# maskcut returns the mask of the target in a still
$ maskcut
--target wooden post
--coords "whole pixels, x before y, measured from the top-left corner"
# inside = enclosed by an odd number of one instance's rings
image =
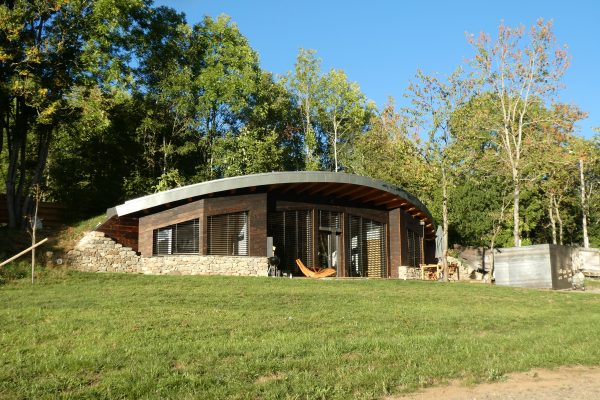
[[[44,243],[49,239],[47,238],[46,238],[29,247],[21,252],[10,258],[1,263],[0,262],[0,267],[1,267],[16,259],[25,254],[34,248]]]

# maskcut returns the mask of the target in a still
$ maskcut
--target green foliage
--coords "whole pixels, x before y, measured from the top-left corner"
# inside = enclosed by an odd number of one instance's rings
[[[297,105],[302,123],[303,142],[305,155],[305,166],[306,170],[321,170],[322,140],[318,137],[319,133],[316,127],[316,121],[318,109],[318,103],[321,96],[320,75],[320,59],[316,59],[316,51],[308,49],[300,49],[296,60],[294,72],[289,74],[284,82],[292,95]]]
[[[220,175],[227,177],[231,176],[235,176],[279,170],[282,164],[282,150],[278,145],[278,136],[276,132],[268,132],[258,129],[251,131],[244,127],[238,136],[234,137],[231,133],[222,139],[216,144],[215,153],[216,158],[222,161]]]
[[[512,55],[525,41],[525,32],[501,26],[496,43],[485,35],[473,42],[477,56],[464,75],[460,67],[445,80],[419,72],[409,88],[412,109],[397,111],[392,101],[378,111],[341,69],[323,72],[315,50],[300,49],[293,71],[279,79],[259,67],[258,54],[229,16],[207,17],[195,25],[187,24],[185,16],[168,7],[153,7],[148,0],[18,1],[0,4],[0,192],[7,191],[10,226],[18,226],[31,207],[29,186],[43,183],[47,199],[58,201],[80,216],[93,214],[133,197],[214,178],[261,172],[291,170],[341,170],[380,179],[402,187],[425,203],[438,223],[449,222],[450,241],[476,245],[510,245],[511,213],[517,211],[517,232],[526,243],[554,242],[583,243],[582,216],[586,213],[591,244],[600,245],[600,198],[595,188],[600,178],[598,140],[578,140],[574,135],[574,123],[585,115],[573,106],[546,102],[565,67],[565,51],[547,55],[553,38],[550,26],[541,22],[529,33],[536,44],[526,57],[543,56],[531,82],[526,80],[522,59],[505,59],[497,65],[492,63],[500,48]],[[584,160],[585,191],[582,204],[577,168],[579,159]],[[507,204],[508,189],[519,187],[519,203]],[[525,100],[514,82],[528,83],[533,91]],[[507,71],[504,89],[497,85],[500,70]],[[511,137],[521,144],[517,154],[505,139]],[[475,83],[481,84],[474,95],[471,91]],[[513,104],[510,113],[501,105]],[[522,111],[522,121],[513,111]],[[444,203],[450,211],[445,219]]]
[[[350,150],[356,140],[365,129],[374,110],[374,105],[367,102],[366,97],[360,90],[358,84],[349,81],[344,71],[333,69],[320,78],[321,96],[318,109],[318,116],[319,128],[323,133],[327,142],[329,163],[333,162],[330,168],[336,172],[346,164]]]
[[[0,268],[0,286],[16,280],[28,278],[30,278],[31,274],[31,264],[25,261],[16,261],[8,264]],[[26,280],[30,282],[30,279]]]

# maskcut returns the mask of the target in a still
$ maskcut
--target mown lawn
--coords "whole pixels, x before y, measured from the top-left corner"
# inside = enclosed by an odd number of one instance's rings
[[[0,287],[0,398],[107,398],[237,399],[288,398],[292,399],[339,398],[378,398],[460,378],[473,382],[497,379],[509,371],[569,364],[600,364],[600,294],[510,289],[476,284],[449,284],[387,280],[319,280],[272,278],[194,277],[70,273],[62,278],[45,277],[33,286],[22,281]]]

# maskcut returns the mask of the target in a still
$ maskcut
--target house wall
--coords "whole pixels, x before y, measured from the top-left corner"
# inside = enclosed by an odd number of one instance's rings
[[[212,198],[208,198],[204,200],[204,213],[205,217],[216,215],[234,213],[248,211],[248,255],[258,257],[266,257],[267,248],[266,244],[267,238],[267,193],[260,193],[258,194],[243,195]],[[201,249],[202,254],[207,254],[207,224],[203,224],[201,228]]]
[[[153,251],[153,232],[155,229],[198,218],[200,222],[200,231],[202,231],[204,225],[204,204],[205,200],[199,200],[150,215],[139,218],[139,253],[144,257],[152,257]]]
[[[399,266],[405,265],[402,261],[405,250],[405,246],[402,245],[402,238],[405,237],[405,233],[402,227],[402,218],[401,214],[402,210],[399,208],[389,211],[389,244],[390,242],[389,255],[390,262],[389,269],[389,274],[391,278],[399,278]]]
[[[256,194],[209,198],[196,201],[143,217],[139,218],[139,252],[144,257],[152,257],[153,249],[153,231],[159,228],[198,218],[200,233],[200,254],[206,255],[208,251],[208,244],[207,217],[217,215],[248,211],[248,231],[249,241],[248,256],[266,257],[266,234],[267,200],[266,193]]]

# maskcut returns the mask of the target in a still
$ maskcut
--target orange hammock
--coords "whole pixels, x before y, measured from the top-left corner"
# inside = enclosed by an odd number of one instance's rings
[[[322,269],[318,267],[306,267],[300,259],[296,259],[296,263],[305,276],[312,278],[319,278],[328,277],[337,273],[336,269],[332,268],[326,268]]]

